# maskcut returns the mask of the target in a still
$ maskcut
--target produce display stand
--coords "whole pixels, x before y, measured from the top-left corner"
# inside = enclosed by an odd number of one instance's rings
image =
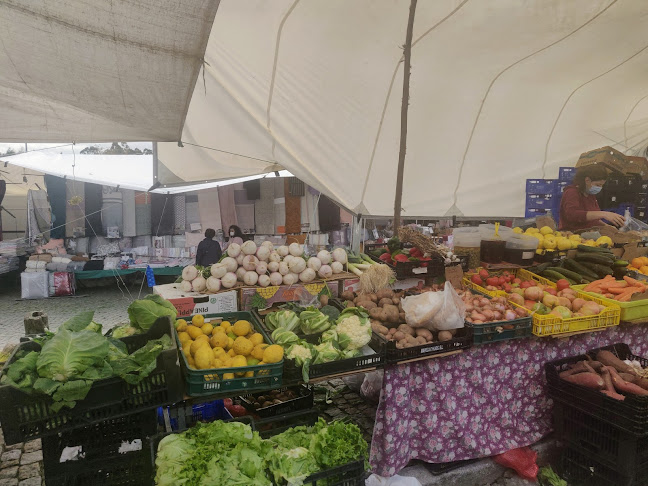
[[[173,338],[173,322],[167,316],[158,319],[146,333],[122,338],[130,353],[143,346],[150,340],[159,338],[166,334],[172,338],[172,348],[162,351],[157,358],[155,370],[138,385],[130,385],[121,379],[116,377],[95,381],[85,399],[77,402],[73,409],[64,408],[58,412],[52,409],[52,400],[49,396],[28,394],[8,385],[0,386],[0,419],[6,444],[13,444],[68,431],[95,423],[129,415],[138,412],[156,408],[161,405],[175,403],[183,398],[182,379],[178,365],[178,351]],[[5,365],[1,373],[6,373],[9,365],[15,361],[18,353],[23,350],[39,350],[41,346],[32,340],[20,344]]]
[[[115,269],[74,271],[74,273],[76,280],[82,280],[106,278],[114,277],[117,275],[121,276],[140,273],[143,274],[146,272],[146,268],[133,268],[119,269]],[[182,273],[183,267],[179,266],[173,267],[152,267],[153,274],[159,276],[180,276]]]
[[[513,268],[509,266],[499,269],[503,271],[506,270],[517,278],[528,281],[532,281],[541,284],[550,286],[556,289],[556,284],[553,282],[547,279],[522,268]],[[487,296],[494,297],[502,296],[506,297],[507,293],[502,290],[495,290],[493,291],[472,282],[470,278],[474,273],[465,275],[462,281],[465,287],[469,288]],[[480,269],[476,269],[477,273]]]
[[[625,302],[621,302],[591,293],[584,290],[587,285],[578,285],[570,287],[574,289],[597,298],[604,302],[612,305],[616,305],[620,307],[620,320],[626,322],[646,320],[648,319],[648,299]]]

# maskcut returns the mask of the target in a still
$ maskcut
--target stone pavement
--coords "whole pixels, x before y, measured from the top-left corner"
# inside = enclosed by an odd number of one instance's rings
[[[37,440],[6,446],[0,432],[0,486],[40,486],[45,484],[43,478],[41,441]]]

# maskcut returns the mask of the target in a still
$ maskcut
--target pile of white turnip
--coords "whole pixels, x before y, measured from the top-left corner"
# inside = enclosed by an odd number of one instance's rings
[[[230,243],[222,260],[211,266],[209,278],[204,278],[194,265],[183,268],[181,289],[186,292],[212,293],[242,285],[263,287],[285,285],[293,285],[299,283],[309,283],[319,278],[326,279],[343,272],[347,259],[347,252],[342,248],[337,248],[332,251],[322,250],[315,256],[306,256],[302,245],[295,243],[275,249],[272,242],[266,241],[257,247],[254,241],[247,241],[242,244]]]

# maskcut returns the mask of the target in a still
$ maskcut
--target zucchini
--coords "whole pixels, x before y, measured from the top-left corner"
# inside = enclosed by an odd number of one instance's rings
[[[555,272],[564,275],[564,278],[574,280],[578,282],[580,282],[583,278],[583,276],[576,272],[563,268],[551,267],[547,270],[550,271]]]
[[[626,267],[631,263],[626,260],[615,260],[613,264],[616,267]]]
[[[611,254],[610,250],[606,248],[593,247],[585,245],[581,245],[579,244],[576,248],[580,251],[591,253],[598,253]]]
[[[591,270],[583,266],[576,261],[571,259],[565,259],[564,262],[565,267],[572,271],[577,273],[581,275],[581,277],[586,278],[594,279],[594,280],[598,279],[597,274]]]
[[[613,271],[609,267],[602,265],[590,262],[581,261],[580,264],[593,271],[601,278],[605,277],[607,275],[613,275]]]
[[[553,269],[548,269],[543,272],[542,271],[542,276],[546,278],[555,282],[562,279],[566,279],[567,277],[562,274],[554,269],[556,267],[550,267]],[[557,270],[561,270],[563,269],[559,269]]]
[[[575,257],[575,261],[585,261],[607,265],[611,266],[614,262],[614,258],[609,258],[603,255],[590,253],[577,253]]]
[[[545,263],[539,264],[529,269],[532,273],[539,274],[541,273],[551,266],[551,262],[547,262]]]

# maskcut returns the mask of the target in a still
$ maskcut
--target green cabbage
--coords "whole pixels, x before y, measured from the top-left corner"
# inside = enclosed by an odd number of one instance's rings
[[[136,300],[130,304],[127,310],[131,324],[145,331],[151,327],[157,319],[164,316],[169,316],[174,322],[177,316],[177,311],[173,305],[158,295],[152,294],[141,300]]]
[[[321,343],[315,347],[317,354],[313,364],[327,363],[338,360],[340,357],[340,351],[331,341],[327,341]]]
[[[294,332],[290,331],[280,328],[273,331],[271,336],[274,342],[284,347],[291,344],[299,342],[299,338]]]
[[[272,312],[265,317],[265,323],[269,330],[282,329],[290,331],[295,331],[300,324],[300,320],[297,314],[290,310],[281,310],[283,311]]]
[[[329,320],[328,316],[313,307],[310,307],[300,313],[299,318],[301,323],[300,328],[304,334],[313,334],[325,331],[331,327],[331,323]]]

